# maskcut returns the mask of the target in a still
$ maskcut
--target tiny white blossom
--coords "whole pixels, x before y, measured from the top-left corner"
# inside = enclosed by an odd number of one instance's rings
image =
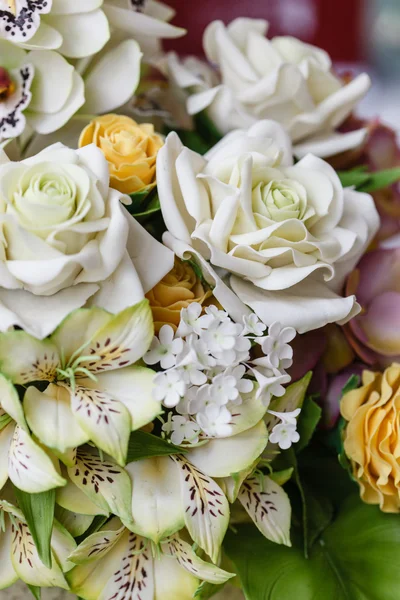
[[[179,445],[185,440],[191,443],[197,443],[199,439],[199,435],[201,430],[199,425],[195,422],[183,416],[173,416],[171,420],[163,425],[162,430],[171,435],[172,444]]]
[[[256,397],[261,399],[264,406],[268,407],[272,396],[279,397],[284,396],[285,390],[284,385],[290,382],[291,378],[285,373],[281,373],[275,369],[257,369],[251,368],[252,373],[256,379],[259,386]]]
[[[297,423],[297,419],[302,409],[298,408],[294,410],[289,412],[281,412],[270,410],[267,412],[279,418],[284,423],[296,425]]]
[[[170,325],[163,325],[160,330],[158,338],[154,337],[149,350],[146,354],[143,359],[146,364],[151,365],[160,362],[161,368],[168,369],[176,365],[176,357],[183,351],[184,341],[180,338],[174,339],[174,331]]]
[[[254,388],[254,382],[249,379],[244,377],[247,373],[246,367],[240,364],[234,367],[230,367],[226,370],[226,374],[232,375],[236,381],[236,386],[240,394],[247,394],[251,392]],[[242,400],[240,395],[234,404],[241,404]]]
[[[207,346],[210,353],[222,353],[225,351],[234,349],[238,334],[238,329],[235,323],[231,321],[226,321],[222,323],[217,321],[214,321],[207,330],[204,331],[201,338]]]
[[[231,401],[235,401],[239,395],[239,391],[237,388],[237,382],[234,376],[229,375],[225,372],[218,375],[213,378],[209,393],[212,398],[218,398],[220,404],[226,404]]]
[[[203,329],[207,329],[214,323],[221,323],[227,321],[231,321],[227,312],[219,309],[214,305],[209,305],[205,310],[205,314],[201,318],[201,324]]]
[[[200,426],[205,434],[210,437],[227,437],[232,435],[233,428],[230,424],[231,420],[231,414],[226,407],[219,407],[214,404],[207,406],[204,412],[198,413],[196,417],[197,422]]]
[[[269,441],[275,444],[276,442],[283,451],[291,447],[292,444],[298,442],[300,438],[299,434],[296,430],[296,425],[291,423],[285,422],[281,422],[274,427],[269,437]]]
[[[193,353],[193,359],[197,364],[199,369],[205,370],[211,368],[215,366],[217,361],[210,353],[207,344],[201,339],[199,339],[196,335],[192,335],[187,339],[187,343],[190,349]]]
[[[178,371],[176,370],[169,370],[156,375],[154,379],[154,384],[153,395],[154,399],[163,403],[166,407],[171,408],[176,406],[185,394],[186,388],[186,384],[182,380]]]
[[[293,340],[296,335],[296,330],[291,327],[282,328],[281,323],[274,323],[269,327],[267,336],[256,340],[261,346],[264,354],[267,356],[270,363],[273,368],[286,369],[290,367],[292,363],[293,354],[293,350],[289,344]]]
[[[253,314],[243,316],[244,330],[242,335],[248,335],[262,336],[266,328],[265,324],[261,321],[255,313],[251,313]]]
[[[200,334],[205,325],[201,322],[202,307],[199,303],[195,302],[190,304],[187,308],[183,308],[180,315],[181,319],[178,327],[177,334],[178,337],[185,337],[193,333]]]
[[[197,389],[196,392],[192,397],[190,404],[190,411],[192,415],[197,413],[206,411],[207,407],[212,406],[222,407],[225,403],[223,398],[216,396],[211,395],[211,391],[212,387],[210,384],[206,384]]]

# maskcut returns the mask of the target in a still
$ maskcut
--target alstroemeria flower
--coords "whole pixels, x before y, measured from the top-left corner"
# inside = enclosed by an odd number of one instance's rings
[[[158,153],[157,166],[158,193],[165,222],[171,235],[166,235],[163,240],[180,256],[191,248],[212,264],[230,274],[230,286],[243,303],[251,307],[266,325],[276,321],[294,328],[300,333],[319,328],[330,322],[346,322],[360,310],[354,297],[342,298],[334,292],[340,292],[345,276],[351,271],[377,231],[379,218],[371,197],[342,186],[331,165],[310,154],[293,166],[291,141],[282,128],[273,121],[261,121],[246,131],[238,130],[229,134],[203,157],[185,148],[175,133],[171,133]],[[217,287],[213,294],[234,318],[238,311],[228,294],[223,299]]]
[[[24,516],[21,511],[12,504],[0,498],[0,512],[4,513],[3,517],[4,529],[0,529],[0,554],[1,558],[0,581],[0,589],[7,588],[20,579],[29,585],[41,587],[58,587],[69,591],[69,586],[65,578],[64,574],[73,568],[73,563],[68,560],[69,555],[75,551],[76,544],[71,535],[56,521],[54,522],[51,540],[51,568],[44,565],[40,559]]]
[[[129,463],[126,468],[132,479],[132,530],[156,543],[186,527],[194,541],[216,562],[229,520],[229,507],[227,499],[217,481],[252,466],[264,449],[267,442],[267,433],[263,420],[233,436],[210,440],[192,448],[186,454],[151,458]]]
[[[81,309],[74,312],[64,321],[49,339],[41,341],[20,330],[0,335],[0,362],[2,372],[16,384],[27,385],[32,382],[40,381],[49,382],[44,392],[33,386],[27,386],[24,398],[24,411],[30,428],[44,445],[61,455],[91,440],[101,449],[114,457],[120,465],[125,462],[130,432],[151,422],[161,411],[160,403],[152,398],[154,371],[134,364],[146,353],[153,335],[152,316],[148,301],[144,301],[115,315],[99,308]]]
[[[63,486],[66,482],[56,470],[50,457],[31,437],[17,392],[14,387],[4,376],[0,374],[0,412],[3,416],[8,415],[8,422],[3,420],[2,427],[0,431],[0,489],[1,491],[9,478],[17,488],[29,493],[37,493],[47,491],[56,487]]]
[[[188,543],[176,535],[164,540],[157,556],[153,557],[150,540],[127,530],[118,519],[114,518],[100,529],[100,531],[86,538],[70,556],[69,560],[77,565],[68,575],[68,580],[73,591],[86,600],[103,600],[118,595],[119,600],[129,600],[133,598],[142,598],[148,600],[183,600],[193,597],[201,582],[206,581],[217,585],[225,582],[235,575],[206,562],[199,557]]]
[[[237,18],[226,27],[221,20],[210,23],[205,31],[203,41],[205,53],[210,63],[218,68],[218,81],[213,84],[210,76],[204,77],[204,67],[200,72],[195,61],[179,63],[175,60],[169,60],[168,69],[174,83],[188,91],[187,107],[189,114],[196,114],[205,109],[218,129],[224,134],[238,127],[245,128],[263,119],[273,119],[284,125],[296,146],[296,155],[303,156],[310,152],[322,156],[330,156],[361,144],[367,134],[364,129],[344,134],[335,132],[370,88],[370,77],[364,73],[345,85],[333,72],[331,60],[325,51],[289,36],[266,39],[268,23],[261,19]]]
[[[109,187],[108,164],[102,152],[93,145],[75,151],[57,143],[35,156],[19,162],[9,162],[4,155],[0,157],[0,219],[2,235],[0,241],[0,323],[3,331],[15,324],[38,337],[45,337],[73,310],[85,304],[87,299],[115,313],[137,302],[173,267],[173,255],[160,244],[137,223],[122,206],[121,200],[128,199]],[[149,259],[153,266],[149,270]]]
[[[23,133],[26,122],[38,133],[47,134],[55,131],[65,125],[69,120],[85,102],[84,85],[82,78],[74,68],[58,52],[50,51],[34,50],[27,52],[9,42],[0,39],[0,71],[3,83],[0,83],[0,140],[16,137]]]

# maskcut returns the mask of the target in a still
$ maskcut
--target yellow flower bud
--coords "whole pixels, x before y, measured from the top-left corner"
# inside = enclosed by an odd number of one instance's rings
[[[139,124],[129,117],[113,114],[106,114],[95,119],[82,131],[79,142],[79,148],[93,143],[102,150],[108,162],[110,171],[110,186],[123,193],[130,194],[150,189],[156,185],[156,160],[158,151],[163,145],[163,139],[154,132],[153,124]]]
[[[164,324],[169,324],[176,330],[180,321],[180,312],[182,308],[187,308],[191,303],[196,302],[207,305],[212,297],[212,293],[210,289],[206,288],[196,274],[192,267],[187,263],[175,257],[175,263],[174,268],[145,296],[148,298],[153,314],[155,328],[156,334]],[[218,302],[213,298],[212,303],[218,305]]]
[[[383,512],[400,513],[400,364],[394,363],[382,373],[363,372],[361,388],[346,393],[341,401],[341,413],[348,423],[344,433],[344,450],[351,463],[353,474],[359,485],[361,497],[367,504],[378,504]]]

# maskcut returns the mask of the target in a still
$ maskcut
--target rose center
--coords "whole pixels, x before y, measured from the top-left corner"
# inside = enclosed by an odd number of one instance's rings
[[[288,180],[273,180],[259,186],[259,190],[265,211],[265,216],[276,222],[281,222],[290,219],[302,219],[306,213],[307,205],[307,199],[305,189],[301,185],[294,181]]]
[[[16,87],[10,76],[9,72],[4,68],[0,66],[0,102],[8,99],[15,91]]]

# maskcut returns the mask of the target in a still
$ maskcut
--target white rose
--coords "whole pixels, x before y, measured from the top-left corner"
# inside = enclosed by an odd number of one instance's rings
[[[293,166],[290,140],[278,123],[262,120],[247,131],[232,131],[203,158],[183,146],[175,133],[170,134],[158,155],[157,168],[158,190],[164,219],[170,234],[165,241],[173,248],[178,239],[207,259],[214,266],[231,274],[230,286],[243,302],[252,307],[267,325],[276,321],[295,327],[300,333],[334,322],[344,323],[359,310],[354,297],[344,298],[338,296],[346,274],[350,272],[368,245],[380,224],[372,197],[343,188],[337,175],[330,165],[319,158],[309,155]]]
[[[333,74],[331,60],[326,52],[292,37],[276,37],[270,40],[265,37],[269,25],[265,20],[238,18],[226,26],[220,21],[214,21],[205,30],[203,42],[205,53],[210,63],[218,67],[220,78],[219,84],[211,86],[207,80],[199,76],[188,62],[176,66],[176,62],[171,62],[169,70],[172,79],[181,81],[182,87],[188,89],[191,94],[187,101],[188,113],[195,114],[206,109],[210,117],[223,134],[238,127],[245,128],[261,119],[274,119],[285,127],[296,145],[295,152],[300,157],[311,151],[322,157],[330,156],[359,145],[365,137],[365,129],[341,135],[334,130],[341,125],[371,86],[368,74],[360,75],[346,85]]]
[[[120,201],[129,198],[110,188],[108,165],[102,153],[94,144],[76,151],[57,143],[36,156],[20,162],[0,161],[0,329],[4,331],[11,325],[18,325],[40,338],[48,335],[71,310],[85,304],[88,299],[114,313],[141,300],[144,294],[173,267],[173,254],[157,242],[131,217]]]

